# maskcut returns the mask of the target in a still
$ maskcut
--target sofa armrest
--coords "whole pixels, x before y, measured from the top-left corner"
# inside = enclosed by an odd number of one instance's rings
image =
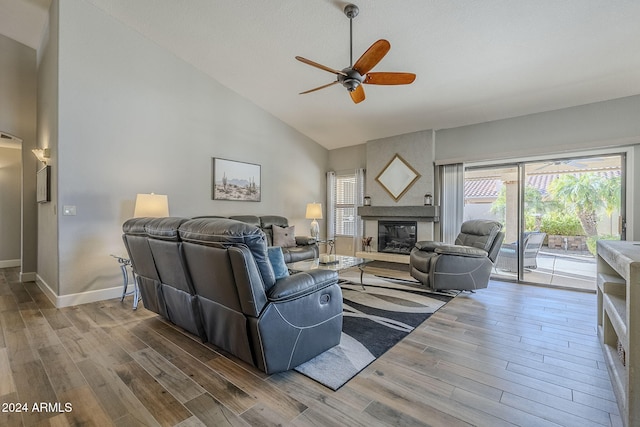
[[[469,246],[455,245],[442,245],[435,249],[435,253],[442,255],[451,255],[478,258],[488,257],[488,253],[485,250]]]
[[[295,299],[315,292],[337,283],[338,281],[338,273],[335,271],[318,269],[305,272],[301,272],[290,275],[277,280],[275,285],[268,291],[267,298],[269,302],[280,302]]]
[[[307,236],[295,236],[296,245],[299,246],[305,246],[312,245],[317,243],[315,239],[313,237]]]
[[[415,243],[415,248],[422,251],[430,252],[434,252],[436,248],[440,247],[447,244],[442,242],[432,241],[419,241]]]

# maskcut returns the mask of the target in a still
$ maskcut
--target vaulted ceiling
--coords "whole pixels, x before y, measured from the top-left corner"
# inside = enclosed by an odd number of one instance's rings
[[[362,143],[369,140],[427,129],[442,129],[640,94],[640,2],[636,0],[411,0],[396,1],[358,0],[360,12],[353,22],[354,62],[376,39],[388,39],[392,49],[372,71],[406,71],[418,74],[415,83],[405,86],[365,86],[366,100],[356,106],[340,84],[302,96],[297,93],[334,81],[335,75],[294,60],[296,54],[338,70],[349,66],[349,21],[342,11],[348,2],[329,0],[134,0],[84,0],[144,35],[301,132],[330,149]],[[0,0],[0,32],[36,49],[44,31],[49,0]]]

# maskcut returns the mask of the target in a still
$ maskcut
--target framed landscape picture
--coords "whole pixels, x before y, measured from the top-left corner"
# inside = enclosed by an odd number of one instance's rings
[[[261,166],[257,164],[248,163],[218,158],[213,158],[212,168],[213,172],[212,193],[212,199],[217,200],[246,201],[261,202]]]

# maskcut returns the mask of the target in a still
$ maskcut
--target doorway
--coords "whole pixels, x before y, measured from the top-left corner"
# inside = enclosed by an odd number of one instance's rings
[[[595,242],[601,239],[624,240],[624,170],[625,154],[585,156],[557,159],[548,159],[488,166],[467,166],[464,173],[464,220],[477,219],[494,219],[504,224],[505,238],[491,276],[498,279],[595,291],[596,279]]]
[[[0,268],[21,267],[21,256],[22,186],[22,140],[5,132],[0,131],[0,252]]]

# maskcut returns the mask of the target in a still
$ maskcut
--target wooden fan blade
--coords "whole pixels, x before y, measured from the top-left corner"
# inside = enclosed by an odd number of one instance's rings
[[[399,85],[408,84],[412,83],[415,79],[416,75],[412,73],[396,72],[374,72],[367,74],[363,83],[369,84],[386,85]]]
[[[369,48],[356,62],[352,68],[363,76],[367,73],[385,56],[390,49],[390,44],[387,40],[381,39],[372,44]]]
[[[333,85],[338,83],[338,81],[335,81],[328,84],[309,90],[299,93],[300,94],[305,94],[319,90]]]
[[[362,85],[359,85],[355,90],[350,92],[351,100],[352,98],[353,102],[357,104],[361,102],[365,99],[365,94],[364,89]]]
[[[336,70],[310,60],[299,56],[297,56],[294,58],[302,62],[317,68],[339,75],[347,76],[347,74],[339,70]]]

